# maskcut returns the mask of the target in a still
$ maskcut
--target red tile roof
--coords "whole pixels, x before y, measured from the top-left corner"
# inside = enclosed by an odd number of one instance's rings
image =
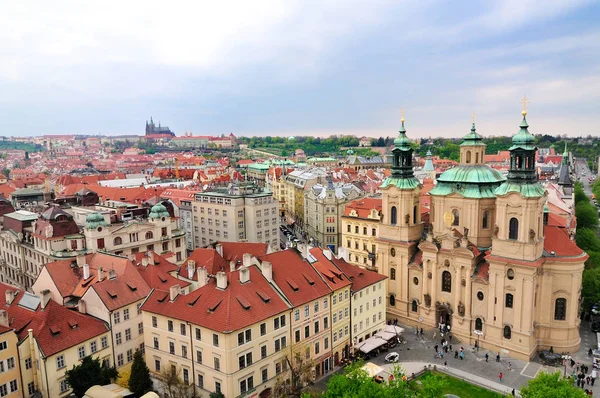
[[[546,225],[544,228],[544,233],[545,237],[544,242],[544,250],[548,253],[554,252],[556,257],[580,257],[587,254],[583,250],[579,248],[573,240],[571,240],[568,232],[565,228]]]
[[[0,306],[7,311],[10,322],[10,327],[15,329],[20,341],[24,340],[28,334],[27,329],[33,329],[33,334],[45,356],[50,356],[102,334],[109,330],[105,323],[95,318],[67,308],[50,300],[43,310],[39,304],[34,311],[19,305],[24,296],[24,292],[6,284],[0,283]],[[19,291],[12,304],[6,305],[6,290]]]
[[[195,270],[200,267],[206,267],[208,274],[213,275],[220,271],[229,272],[229,263],[223,259],[215,249],[209,248],[196,248],[179,268],[178,275],[189,280],[189,276],[187,268],[190,260],[195,261],[195,266],[194,273],[191,275],[194,279],[196,274]]]
[[[227,261],[233,261],[242,260],[243,254],[248,253],[256,257],[261,256],[267,254],[268,248],[268,244],[264,243],[256,243],[234,242],[217,242],[222,245],[223,253],[223,258]]]
[[[388,278],[387,277],[376,272],[367,270],[358,266],[347,263],[343,258],[339,258],[332,257],[333,263],[352,281],[352,291],[358,291],[375,284]]]
[[[320,248],[310,248],[310,253],[317,261],[311,264],[323,277],[328,286],[334,291],[342,288],[351,285],[351,281],[325,256]]]
[[[169,293],[161,290],[154,290],[141,308],[146,311],[185,321],[216,331],[224,333],[239,330],[271,317],[288,311],[289,307],[263,276],[260,270],[254,265],[249,267],[250,281],[243,284],[239,282],[239,270],[227,273],[226,277],[228,282],[227,288],[223,290],[217,288],[215,278],[210,278],[206,285],[184,296],[180,295],[173,301],[169,301]]]
[[[350,216],[351,211],[355,210],[359,218],[367,219],[371,213],[372,209],[382,210],[382,198],[360,198],[353,201],[347,204],[344,212],[343,216]]]
[[[316,271],[296,250],[291,249],[277,252],[266,255],[259,258],[261,262],[267,261],[272,263],[272,273],[273,279],[284,295],[290,302],[294,306],[299,306],[330,294],[331,290]]]

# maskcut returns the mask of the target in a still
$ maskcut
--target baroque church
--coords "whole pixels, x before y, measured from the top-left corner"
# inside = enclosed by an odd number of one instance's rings
[[[460,165],[443,172],[431,192],[430,225],[426,229],[421,219],[421,185],[413,173],[411,140],[407,137],[403,117],[399,135],[394,141],[392,173],[382,185],[382,219],[378,241],[377,268],[389,278],[387,309],[388,317],[418,327],[450,326],[452,334],[465,344],[475,345],[476,340],[480,347],[524,359],[532,358],[537,351],[553,347],[555,352],[575,352],[580,347],[579,316],[582,275],[587,254],[578,248],[565,229],[548,222],[547,191],[538,180],[534,136],[529,132],[525,108],[519,131],[513,136],[510,151],[510,167],[507,177],[484,163],[485,145],[474,124],[460,146]]]

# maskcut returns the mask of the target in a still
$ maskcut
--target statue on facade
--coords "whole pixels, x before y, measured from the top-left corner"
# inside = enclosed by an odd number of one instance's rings
[[[457,309],[459,316],[463,317],[465,314],[465,305],[461,302],[458,303]]]
[[[428,307],[432,306],[431,305],[431,295],[429,294],[425,294],[424,297],[425,306]]]
[[[530,240],[533,241],[535,240],[536,234],[534,230],[532,229],[531,228],[529,232]]]
[[[495,223],[494,230],[494,236],[497,237],[498,237],[499,230],[499,226],[496,224]]]

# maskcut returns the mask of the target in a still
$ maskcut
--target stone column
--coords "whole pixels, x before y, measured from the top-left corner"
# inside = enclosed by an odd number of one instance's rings
[[[522,303],[522,317],[521,328],[525,328],[524,332],[528,332],[533,331],[533,319],[535,315],[535,304],[533,299],[534,295],[534,284],[532,278],[529,277],[524,280],[523,285],[523,289],[522,291],[524,296]]]
[[[454,288],[455,288],[454,295],[454,302],[453,304],[457,314],[458,316],[458,305],[460,301],[460,292],[462,287],[461,278],[461,268],[457,266],[455,270],[455,278],[454,276],[455,281]]]
[[[465,277],[466,279],[465,302],[465,315],[468,321],[469,320],[471,319],[472,303],[472,294],[471,273],[471,269],[466,269],[466,273]]]
[[[431,273],[432,271],[431,288],[431,305],[433,310],[435,311],[436,305],[437,300],[438,284],[437,279],[438,281],[438,275],[437,262],[433,260],[432,264],[432,268]],[[435,325],[437,325],[437,320],[436,318]],[[434,313],[434,319],[435,317],[435,312]]]
[[[523,277],[517,277],[515,283],[516,287],[516,291],[514,292],[514,296],[515,301],[514,306],[514,310],[516,310],[514,318],[514,329],[520,332],[522,327],[521,323],[524,310],[528,311],[532,310],[530,309],[525,310],[523,307],[523,297],[524,293],[523,288]]]

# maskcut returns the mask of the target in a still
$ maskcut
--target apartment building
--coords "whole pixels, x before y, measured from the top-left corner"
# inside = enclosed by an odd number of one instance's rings
[[[6,391],[12,393],[19,391],[15,396],[30,396],[37,392],[43,397],[66,397],[72,392],[65,378],[65,372],[87,355],[98,357],[104,362],[112,364],[113,360],[111,345],[110,332],[107,324],[91,316],[83,314],[75,310],[70,310],[50,299],[50,291],[44,291],[38,296],[5,284],[0,284],[0,327],[10,329],[15,336],[6,340],[7,350],[18,350],[18,356],[14,356],[14,360],[20,362],[7,361],[6,366],[11,375],[16,369],[20,370],[21,385],[18,379],[9,381]],[[0,384],[0,393],[4,392],[3,384]],[[0,347],[5,346],[0,339]],[[0,359],[3,354],[0,349]]]
[[[332,262],[333,257],[331,251],[317,248],[307,249],[307,259],[320,275],[332,292],[331,299],[330,310],[332,337],[332,349],[334,365],[338,365],[340,360],[349,356],[350,350],[350,322],[351,318],[350,313],[351,299],[350,297],[352,281]]]
[[[295,250],[285,250],[263,256],[258,259],[258,263],[267,279],[271,282],[293,307],[290,323],[292,340],[289,351],[289,359],[295,368],[300,371],[312,368],[310,378],[318,377],[330,371],[333,367],[330,305],[331,301],[332,291],[322,279],[316,270]]]
[[[287,174],[284,180],[285,187],[284,191],[286,196],[284,208],[289,223],[295,223],[302,229],[305,219],[305,204],[304,197],[306,191],[319,182],[324,182],[327,175],[325,169],[316,168],[308,170],[296,170]]]
[[[279,247],[278,214],[278,203],[271,192],[254,184],[246,183],[223,188],[216,188],[207,192],[197,193],[193,205],[194,247],[204,247],[217,241],[228,242],[246,241],[251,242],[264,242],[276,248]]]
[[[145,330],[146,362],[150,370],[157,375],[173,366],[185,383],[193,384],[195,395],[207,395],[212,392],[221,392],[226,398],[248,395],[263,397],[272,396],[278,377],[287,370],[286,349],[290,341],[289,317],[290,309],[288,305],[272,287],[256,265],[242,266],[234,270],[220,271],[211,276],[204,266],[197,269],[198,289],[186,295],[180,295],[177,286],[172,287],[169,292],[154,290],[142,306]]]
[[[357,265],[354,265],[346,261],[348,256],[348,251],[343,249],[340,258],[332,258],[333,263],[341,271],[352,281],[351,294],[351,341],[353,346],[374,335],[385,327],[386,317],[387,277],[376,272],[367,270]]]
[[[348,252],[347,260],[352,264],[358,265],[372,270],[376,270],[375,264],[377,249],[377,239],[379,227],[381,220],[382,202],[382,198],[361,198],[348,203],[341,218],[342,228],[341,227],[342,235],[341,244]]]
[[[178,217],[179,227],[185,234],[185,241],[187,250],[191,252],[194,248],[193,223],[192,204],[194,200],[196,192],[188,190],[176,189],[167,189],[161,193],[161,198],[168,200],[174,206],[174,215]]]
[[[335,252],[340,245],[342,235],[341,231],[342,225],[341,218],[344,213],[346,204],[362,195],[362,191],[352,184],[334,185],[330,176],[327,185],[316,184],[306,191],[304,199],[305,203],[304,210],[304,228],[313,245],[325,247]]]
[[[138,271],[133,261],[128,258],[101,252],[78,256],[76,261],[66,260],[51,262],[45,265],[33,286],[33,291],[39,294],[45,291],[51,299],[61,305],[78,308],[80,312],[89,314],[105,322],[110,326],[112,346],[112,355],[119,370],[127,370],[131,364],[135,350],[139,349],[144,350],[143,323],[140,305],[150,292],[150,288]]]
[[[18,338],[13,329],[9,327],[9,321],[7,312],[0,311],[0,360],[2,372],[0,372],[0,396],[4,397],[15,398],[25,396],[21,382],[20,363],[18,349]]]

